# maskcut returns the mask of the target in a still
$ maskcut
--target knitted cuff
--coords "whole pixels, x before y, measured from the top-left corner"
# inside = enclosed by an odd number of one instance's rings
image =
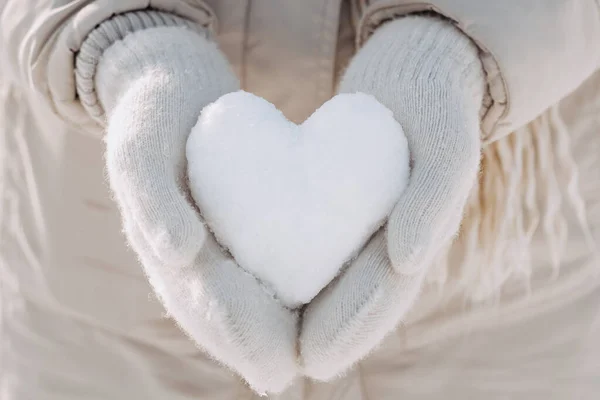
[[[464,91],[465,95],[477,99],[481,103],[485,86],[485,80],[477,46],[463,33],[443,18],[432,16],[418,16],[414,15],[400,18],[386,23],[377,29],[357,55],[363,65],[359,69],[368,74],[377,75],[383,79],[393,80],[399,87],[408,89],[422,84],[451,85],[457,90]],[[339,91],[345,91],[346,86],[352,86],[352,82],[342,80]]]
[[[187,28],[199,33],[205,38],[208,34],[204,28],[193,22],[169,13],[151,10],[144,10],[119,14],[105,21],[89,34],[81,46],[76,58],[75,72],[77,93],[81,103],[88,113],[99,122],[103,124],[105,111],[98,97],[95,80],[98,65],[105,51],[116,42],[121,40],[131,33],[151,28],[164,27],[180,27]]]

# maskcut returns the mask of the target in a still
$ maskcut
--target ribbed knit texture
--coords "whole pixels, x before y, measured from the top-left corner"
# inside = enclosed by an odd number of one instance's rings
[[[152,10],[145,10],[120,14],[103,23],[90,33],[82,44],[76,58],[76,67],[75,72],[77,93],[81,103],[91,116],[100,122],[104,124],[104,111],[98,99],[94,80],[96,75],[97,66],[105,50],[115,42],[122,39],[130,33],[155,27],[168,26],[178,26],[190,29],[205,37],[207,33],[202,27],[190,21],[169,13]]]
[[[187,139],[204,106],[226,93],[237,90],[239,85],[224,57],[215,44],[177,18],[145,12],[117,17],[106,22],[89,35],[77,59],[79,94],[91,114],[98,116],[104,111],[107,117],[106,160],[110,185],[121,212],[126,235],[144,267],[150,282],[168,312],[194,341],[214,358],[238,373],[258,392],[279,392],[287,386],[297,373],[296,358],[297,316],[274,299],[256,279],[240,269],[229,256],[224,254],[204,225],[187,187],[185,149]],[[150,27],[163,22],[174,26]]]
[[[479,126],[479,112],[483,98],[484,82],[483,72],[476,47],[467,36],[442,19],[422,17],[408,17],[383,26],[374,35],[348,69],[340,85],[340,92],[367,91],[392,110],[407,135],[413,163],[410,185],[388,222],[388,242],[390,256],[394,266],[404,272],[424,269],[420,267],[431,260],[436,250],[456,234],[468,195],[475,182],[480,155]]]
[[[379,232],[363,252],[338,281],[311,303],[305,311],[301,335],[301,349],[304,373],[316,379],[327,380],[341,373],[370,352],[400,321],[415,301],[427,269],[444,244],[448,243],[457,233],[466,201],[477,177],[480,155],[479,113],[484,91],[484,76],[477,49],[470,39],[447,21],[435,17],[409,16],[386,24],[379,28],[351,62],[340,84],[339,92],[364,92],[372,95],[391,110],[403,128],[409,143],[412,166],[409,184],[391,215],[385,231]]]

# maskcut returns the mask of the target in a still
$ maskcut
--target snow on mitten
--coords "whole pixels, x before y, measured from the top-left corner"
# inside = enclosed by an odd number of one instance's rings
[[[77,82],[81,101],[91,114],[101,121],[103,112],[107,115],[107,168],[111,187],[121,212],[127,239],[136,252],[153,287],[168,312],[191,338],[214,358],[238,373],[258,392],[280,392],[288,386],[297,373],[296,358],[297,316],[270,296],[253,277],[243,271],[228,255],[224,254],[204,225],[189,195],[185,175],[185,153],[186,141],[203,107],[224,94],[238,89],[238,84],[222,54],[201,28],[172,15],[151,10],[119,15],[105,22],[89,34],[77,57]]]
[[[342,373],[373,350],[388,333],[396,327],[417,298],[426,270],[435,256],[457,233],[469,192],[476,181],[480,156],[480,141],[479,116],[485,83],[477,48],[469,38],[447,21],[435,17],[411,16],[386,23],[376,31],[351,62],[338,88],[341,93],[363,92],[372,95],[392,111],[407,137],[412,164],[408,186],[393,210],[386,227],[378,232],[340,278],[314,299],[304,312],[300,342],[303,372],[314,379],[328,380]]]

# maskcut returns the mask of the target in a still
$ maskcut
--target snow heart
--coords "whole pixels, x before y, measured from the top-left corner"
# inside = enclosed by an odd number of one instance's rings
[[[360,93],[339,95],[327,102],[301,125],[292,123],[268,101],[241,90],[226,95],[204,108],[187,142],[188,171],[190,190],[206,221],[220,243],[229,250],[239,265],[259,279],[287,306],[294,307],[307,303],[336,276],[343,264],[349,261],[384,222],[406,186],[409,174],[409,155],[407,141],[400,126],[393,117],[392,113],[373,97]]]

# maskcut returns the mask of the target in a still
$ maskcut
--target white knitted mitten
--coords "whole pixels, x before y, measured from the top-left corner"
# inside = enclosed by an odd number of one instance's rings
[[[403,128],[409,143],[412,167],[409,185],[389,218],[387,226],[377,233],[358,257],[341,276],[309,304],[303,315],[300,348],[305,374],[319,380],[327,380],[341,373],[370,352],[400,321],[415,301],[428,266],[444,244],[448,243],[457,232],[468,195],[477,178],[480,155],[479,115],[485,84],[477,48],[466,36],[448,22],[434,17],[410,16],[390,22],[379,28],[353,59],[340,84],[339,92],[364,92],[372,95],[391,110]]]
[[[283,307],[266,292],[255,279],[240,269],[229,256],[224,254],[204,225],[187,189],[185,150],[187,138],[203,107],[224,94],[238,89],[238,83],[223,55],[201,29],[168,14],[146,11],[117,16],[103,24],[89,35],[77,58],[78,95],[91,114],[99,118],[103,109],[108,117],[106,161],[110,184],[121,211],[127,238],[141,261],[152,285],[168,312],[191,338],[212,356],[238,373],[258,392],[281,392],[297,374],[296,356],[297,316]]]

